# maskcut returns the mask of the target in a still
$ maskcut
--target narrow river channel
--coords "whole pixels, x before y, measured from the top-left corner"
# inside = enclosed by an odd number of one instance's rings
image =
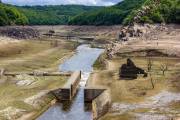
[[[91,72],[93,71],[93,64],[104,50],[103,49],[93,48],[92,48],[88,45],[82,45],[77,48],[76,54],[59,66],[60,71],[64,72],[71,71],[75,71],[79,70],[83,72],[82,73],[81,79],[79,92],[74,100],[71,104],[59,103],[52,106],[43,114],[36,120],[92,120],[92,116],[91,111],[87,111],[84,104],[84,88]]]

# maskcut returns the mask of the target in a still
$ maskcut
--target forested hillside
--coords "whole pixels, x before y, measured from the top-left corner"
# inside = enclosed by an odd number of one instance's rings
[[[25,14],[29,21],[29,24],[32,25],[55,25],[68,24],[69,19],[74,16],[75,16],[84,12],[88,12],[92,10],[96,10],[102,7],[89,6],[75,5],[56,5],[54,6],[28,6],[18,7],[18,8],[21,12]]]
[[[122,23],[124,18],[129,14],[130,14],[133,9],[136,9],[140,7],[144,2],[144,0],[126,0],[114,6],[105,8],[97,11],[95,11],[88,13],[87,12],[74,17],[69,22],[69,24],[86,25],[109,25],[118,24]]]
[[[24,25],[28,23],[28,20],[25,15],[20,12],[14,7],[9,5],[5,5],[1,3],[0,4],[0,26],[9,25]]]
[[[64,25],[68,24],[73,25],[107,25],[124,24],[128,24],[132,22],[136,19],[138,19],[138,22],[143,23],[180,23],[180,0],[123,0],[123,1],[113,6],[107,7],[88,6],[78,5],[59,5],[51,6],[53,5],[45,6],[15,6],[7,5],[0,3],[0,25],[23,25],[27,24],[32,25]]]
[[[132,18],[138,19],[137,23],[138,22],[143,23],[180,23],[180,1],[178,0],[146,0],[142,6],[138,9],[133,10],[128,16],[128,17],[125,18],[124,23],[126,24],[133,21],[134,19]]]
[[[142,16],[139,17],[141,17],[139,22],[158,23],[164,22],[169,23],[180,23],[180,1],[178,0],[124,0],[118,4],[113,6],[90,12],[86,12],[76,16],[72,18],[69,22],[69,24],[84,25],[106,25],[123,24],[121,23],[125,24],[129,23],[133,21],[133,19],[139,11],[140,10],[145,6],[150,6],[152,7],[151,8],[148,12],[149,13]],[[155,1],[157,4],[157,2],[159,3],[155,6],[152,6],[153,4],[151,3]]]

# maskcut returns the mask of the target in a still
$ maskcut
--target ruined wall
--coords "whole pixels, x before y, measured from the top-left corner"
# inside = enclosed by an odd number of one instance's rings
[[[109,108],[111,104],[111,99],[109,90],[105,90],[104,92],[95,99],[93,100],[92,105],[93,119],[93,120],[97,120],[98,119],[104,115],[109,111]]]

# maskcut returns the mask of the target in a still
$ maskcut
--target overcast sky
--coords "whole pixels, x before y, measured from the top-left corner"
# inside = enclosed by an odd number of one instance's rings
[[[5,3],[7,3],[17,5],[59,5],[64,4],[62,5],[67,4],[78,4],[87,5],[91,6],[89,5],[104,6],[109,6],[117,3],[121,1],[122,0],[1,0]]]

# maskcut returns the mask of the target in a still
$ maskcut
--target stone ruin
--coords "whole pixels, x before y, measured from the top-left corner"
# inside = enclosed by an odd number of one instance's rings
[[[144,25],[140,22],[142,17],[145,16],[150,13],[153,8],[157,8],[160,2],[160,0],[152,0],[151,2],[153,3],[149,5],[145,5],[143,6],[138,10],[137,11],[131,22],[128,23],[128,26],[123,27],[120,32],[118,38],[118,40],[124,41],[128,41],[130,39],[128,38],[135,37],[141,37],[144,33],[143,27],[140,27],[141,24]]]
[[[124,41],[128,41],[130,37],[141,37],[143,34],[142,26],[141,28],[140,26],[136,24],[136,25],[129,26],[125,27],[123,27],[118,35],[119,35],[118,38],[118,40]]]
[[[127,64],[123,64],[120,69],[119,73],[119,77],[121,78],[128,79],[137,79],[138,75],[139,74],[143,74],[145,78],[146,76],[147,78],[147,73],[142,69],[136,66],[132,60],[131,59],[127,59]]]

